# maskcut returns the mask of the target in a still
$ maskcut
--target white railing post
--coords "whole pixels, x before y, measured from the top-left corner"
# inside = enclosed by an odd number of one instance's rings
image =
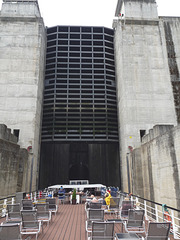
[[[14,196],[12,199],[12,204],[16,203],[15,202]]]
[[[148,219],[147,214],[147,204],[145,200],[144,201],[144,208],[145,214],[145,218]]]
[[[37,198],[37,194],[35,190],[34,196],[34,200],[36,203]]]
[[[158,207],[156,203],[155,205],[155,209],[156,217],[156,221],[159,222],[158,215]]]
[[[177,232],[177,228],[175,222],[174,216],[174,212],[172,209],[171,211],[172,225],[173,229],[173,233],[174,239],[179,239],[179,238],[176,232]]]
[[[135,198],[136,204],[136,209],[140,209],[140,205],[138,199],[138,197]]]

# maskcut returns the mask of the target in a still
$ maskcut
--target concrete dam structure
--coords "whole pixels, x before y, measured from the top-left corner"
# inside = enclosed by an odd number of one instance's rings
[[[162,125],[177,125],[177,120],[179,117],[179,103],[177,99],[180,93],[178,90],[173,92],[172,87],[179,86],[179,67],[180,62],[179,55],[180,51],[178,39],[178,34],[171,35],[171,32],[180,33],[180,18],[168,18],[158,17],[156,1],[152,0],[141,1],[136,0],[130,1],[118,1],[116,12],[118,20],[114,21],[115,36],[114,40],[115,48],[116,78],[117,88],[117,98],[119,122],[120,150],[123,188],[127,190],[127,172],[126,155],[131,150],[140,146],[142,137],[155,125],[161,124]]]
[[[18,144],[22,147],[20,148],[30,149],[29,156],[29,164],[30,168],[28,172],[29,184],[28,190],[36,189],[38,182],[39,166],[40,148],[41,128],[44,81],[45,52],[46,50],[46,39],[45,28],[42,17],[41,18],[37,1],[3,1],[2,8],[0,15],[0,98],[0,123],[7,125],[18,138]],[[32,167],[32,177],[30,176]]]
[[[129,191],[127,156],[142,145],[143,137],[156,125],[164,125],[177,126],[180,121],[180,79],[179,75],[180,61],[180,17],[158,17],[156,0],[118,0],[112,28],[87,26],[62,26],[57,21],[57,26],[46,28],[41,17],[37,0],[26,1],[14,0],[4,0],[0,14],[0,124],[7,125],[18,139],[19,146],[28,150],[28,189],[32,190],[59,183],[67,183],[71,180],[86,179],[93,183],[99,183],[118,186],[124,191]],[[179,179],[179,163],[177,162],[176,180],[169,181],[176,184],[176,190]],[[134,186],[130,189],[146,194],[142,189],[145,185],[140,189]],[[133,174],[134,182],[138,182],[138,170]],[[145,175],[142,180],[147,183]]]

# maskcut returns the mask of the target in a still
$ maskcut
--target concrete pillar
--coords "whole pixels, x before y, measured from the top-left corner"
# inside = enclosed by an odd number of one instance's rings
[[[44,82],[44,69],[45,63],[46,39],[44,23],[41,17],[37,0],[25,1],[7,1],[3,0],[2,9],[0,13],[0,86],[0,123],[5,124],[13,130],[11,131],[17,130],[18,134],[18,144],[23,148],[31,147],[31,153],[29,159],[29,179],[28,190],[35,190],[37,184],[39,160],[41,123],[42,115],[42,106]]]
[[[115,49],[116,75],[117,79],[117,94],[119,122],[121,167],[123,190],[128,191],[127,181],[127,172],[126,155],[128,151],[141,145],[141,131],[148,132],[154,125],[161,124],[167,124],[176,125],[177,123],[176,115],[175,111],[173,94],[168,66],[167,53],[165,48],[163,47],[162,40],[159,29],[159,20],[157,12],[157,6],[154,0],[147,0],[143,1],[137,0],[132,1],[128,0],[123,1],[119,0],[116,11],[116,15],[118,18],[114,25],[115,31],[115,41],[114,39]]]

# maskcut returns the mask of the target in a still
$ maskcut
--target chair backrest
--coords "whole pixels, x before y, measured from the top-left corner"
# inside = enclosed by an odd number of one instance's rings
[[[57,210],[56,199],[57,198],[46,198],[46,203],[49,203],[49,210],[54,211],[52,210],[56,211]]]
[[[134,209],[135,203],[134,201],[127,200],[123,200],[125,201],[122,201],[121,212],[121,216],[128,216],[128,210],[130,209]]]
[[[28,199],[22,199],[22,206],[23,210],[32,210],[33,208],[33,201]]]
[[[19,240],[21,239],[20,228],[20,224],[2,224],[4,225],[0,225],[0,240]]]
[[[51,205],[56,205],[56,199],[54,198],[46,198],[46,203],[49,203],[49,207]]]
[[[130,209],[128,211],[128,216],[127,227],[142,227],[144,222],[144,210]]]
[[[39,203],[41,204],[36,204],[35,207],[37,210],[37,212],[40,212],[49,211],[49,203]]]
[[[101,187],[101,195],[103,198],[106,192],[106,188],[105,187]]]
[[[153,239],[160,240],[168,240],[168,238],[170,230],[171,223],[169,222],[150,222],[149,224],[147,237],[145,238],[148,240],[155,240]]]
[[[111,196],[113,197],[117,197],[117,188],[113,187],[111,187]]]
[[[114,222],[92,222],[92,238],[93,240],[100,239],[113,240],[114,238]]]
[[[98,221],[104,221],[104,210],[98,209],[88,209],[87,212],[87,219],[93,221],[93,220]]]
[[[89,208],[92,209],[101,209],[102,205],[102,203],[100,202],[89,202]]]
[[[45,203],[41,204],[36,204],[35,207],[37,210],[37,218],[39,219],[41,217],[49,218],[50,214],[49,216],[50,212],[49,214],[49,203],[43,204]]]
[[[20,205],[19,203],[17,204],[8,204],[7,206],[7,210],[8,214],[7,217],[8,221],[10,219],[21,219],[20,209]]]
[[[114,197],[110,198],[110,204],[109,208],[113,209],[112,208],[118,209],[119,207],[120,202],[120,198],[118,197]]]
[[[7,209],[8,213],[15,212],[20,212],[20,203],[16,204],[7,204]]]
[[[36,228],[40,225],[38,225],[37,214],[37,210],[23,210],[21,211],[22,221],[22,227],[25,228]]]

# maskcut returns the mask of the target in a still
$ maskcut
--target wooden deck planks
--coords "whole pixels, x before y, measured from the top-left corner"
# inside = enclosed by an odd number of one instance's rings
[[[44,233],[39,235],[38,240],[45,240],[49,239],[58,240],[65,239],[80,240],[84,240],[86,239],[85,234],[85,217],[84,204],[75,205],[71,205],[67,204],[69,205],[59,205],[58,213],[57,214],[53,221],[50,225],[49,228],[44,229]]]

